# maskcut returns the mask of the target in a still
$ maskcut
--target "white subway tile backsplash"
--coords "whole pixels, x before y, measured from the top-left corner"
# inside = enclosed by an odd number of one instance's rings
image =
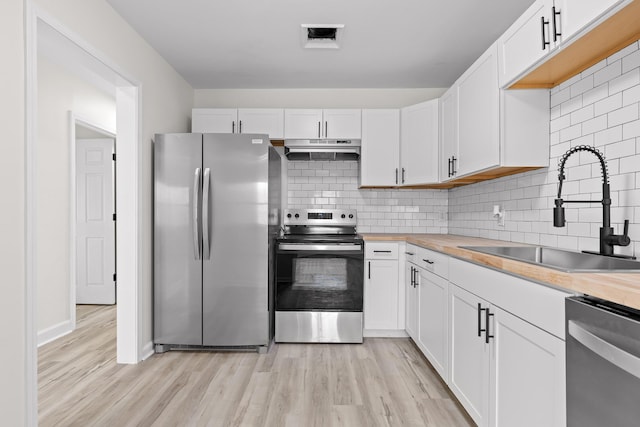
[[[624,219],[631,219],[630,236],[633,244],[625,248],[616,248],[616,252],[633,255],[640,246],[640,52],[638,41],[597,64],[569,81],[551,90],[550,153],[550,166],[544,169],[449,190],[449,233],[488,237],[508,241],[537,244],[574,250],[599,250],[599,230],[602,224],[602,208],[600,204],[565,204],[566,228],[555,228],[552,224],[552,210],[558,187],[558,161],[567,150],[578,145],[595,146],[606,155],[612,201],[611,212],[612,226],[620,233]],[[594,155],[585,152],[574,155],[567,161],[562,195],[565,199],[582,200],[601,200],[602,183],[600,163]],[[502,204],[506,211],[505,227],[500,227],[488,216],[494,204]]]

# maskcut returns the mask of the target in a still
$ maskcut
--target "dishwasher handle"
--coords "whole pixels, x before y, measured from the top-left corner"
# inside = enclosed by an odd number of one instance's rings
[[[568,320],[568,333],[579,342],[587,348],[610,363],[625,371],[639,379],[640,379],[640,358],[612,344],[588,329],[588,327],[580,322]]]

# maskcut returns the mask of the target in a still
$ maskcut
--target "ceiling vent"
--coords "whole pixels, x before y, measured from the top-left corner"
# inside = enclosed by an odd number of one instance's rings
[[[303,48],[308,49],[339,49],[344,28],[344,24],[301,24]]]

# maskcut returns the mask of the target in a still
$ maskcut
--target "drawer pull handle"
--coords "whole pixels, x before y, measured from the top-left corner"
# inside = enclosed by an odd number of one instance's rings
[[[434,261],[429,260],[427,259],[423,259],[424,263],[425,261],[426,263],[432,265],[430,264],[434,264]]]
[[[405,252],[406,255],[410,255],[411,256],[415,255],[415,253],[411,252]]]
[[[390,253],[393,251],[389,250],[375,250],[372,252],[377,253]]]

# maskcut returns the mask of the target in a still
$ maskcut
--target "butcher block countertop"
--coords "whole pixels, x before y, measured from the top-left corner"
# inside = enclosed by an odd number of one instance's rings
[[[364,233],[362,235],[365,241],[403,241],[469,261],[552,286],[572,292],[587,294],[640,310],[640,273],[568,273],[531,264],[482,253],[460,248],[460,246],[528,246],[520,243],[454,235],[432,234],[386,234]]]

